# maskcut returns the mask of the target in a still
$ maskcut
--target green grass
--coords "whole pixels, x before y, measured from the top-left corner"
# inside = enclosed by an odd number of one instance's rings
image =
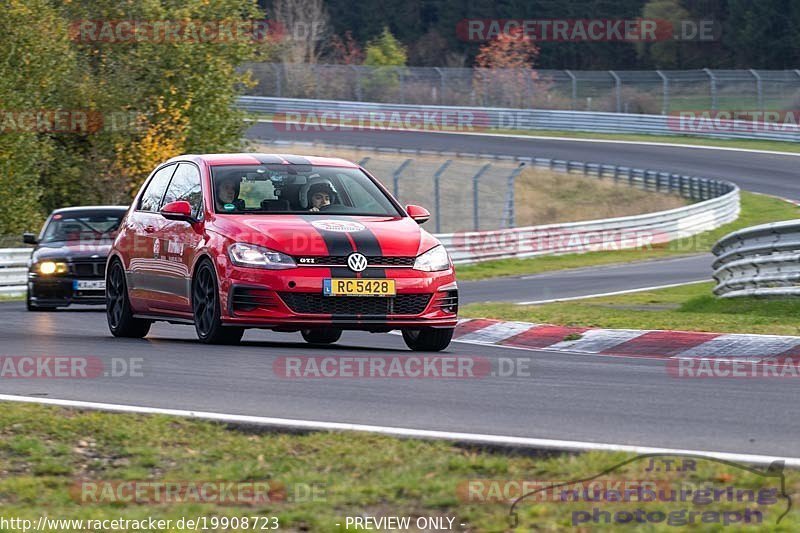
[[[456,446],[449,443],[400,439],[361,433],[331,433],[291,434],[242,431],[217,424],[169,417],[89,412],[6,402],[0,412],[0,500],[5,516],[36,520],[40,515],[61,519],[171,519],[204,517],[278,516],[282,531],[343,531],[345,516],[454,516],[457,531],[507,531],[509,502],[469,501],[465,483],[474,480],[561,482],[591,477],[633,456],[617,453],[558,454],[545,456]],[[249,507],[223,506],[206,503],[84,503],[76,487],[79,480],[101,483],[105,481],[183,481],[268,482],[273,486],[286,486],[291,497],[298,487],[316,486],[315,497],[273,501]],[[776,481],[750,474],[740,468],[698,459],[696,471],[647,473],[648,459],[638,459],[620,470],[602,477],[607,480],[663,481],[673,488],[682,481],[716,487],[728,485],[752,489],[777,487]],[[534,503],[528,500],[519,507],[520,530],[560,531],[571,526],[572,512],[592,508],[586,503]],[[648,510],[692,509],[704,511],[750,507],[754,504],[728,504],[701,505],[648,502]],[[786,506],[782,504],[762,506],[765,524],[772,524]],[[593,505],[604,510],[636,510],[638,503],[603,503]],[[787,471],[787,492],[796,492],[800,485],[800,472]],[[796,512],[785,518],[780,527],[789,532],[800,527]],[[675,531],[674,527],[662,524],[651,531]],[[616,530],[613,524],[599,529]]]
[[[642,292],[537,305],[521,306],[513,304],[492,303],[467,305],[459,312],[463,317],[488,318],[576,326],[607,328],[659,329],[732,333],[746,333],[788,335],[800,335],[800,299],[779,300],[750,298],[732,299],[719,299],[712,295],[713,282]]]
[[[460,280],[475,280],[503,276],[528,275],[549,271],[664,258],[710,251],[715,242],[728,233],[743,228],[764,223],[798,218],[799,213],[797,207],[781,199],[749,192],[741,192],[741,214],[737,220],[712,231],[702,233],[695,236],[648,248],[536,257],[525,259],[506,259],[461,266],[457,266],[457,275]]]

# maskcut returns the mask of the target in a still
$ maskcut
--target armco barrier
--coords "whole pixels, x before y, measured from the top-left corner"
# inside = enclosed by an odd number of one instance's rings
[[[29,248],[22,248],[18,249],[0,249],[0,295],[15,296],[23,294],[26,290],[27,272],[28,270],[27,265],[31,255],[32,250]]]
[[[745,296],[800,296],[800,223],[800,219],[781,222],[771,223],[743,229],[726,236],[716,243],[712,251],[717,257],[713,265],[714,271],[713,277],[717,283],[713,293],[725,298]]]
[[[550,130],[607,133],[667,135],[690,135],[714,138],[800,141],[800,124],[787,124],[774,127],[762,122],[747,122],[739,120],[703,120],[691,118],[682,121],[680,116],[578,111],[418,105],[245,96],[238,99],[237,107],[252,113],[279,116],[278,123],[288,124],[298,117],[309,118],[309,112],[314,114],[301,131],[347,129],[348,120],[355,125],[361,116],[366,118],[367,125],[350,127],[366,127],[382,121],[389,125],[395,112],[395,121],[414,129],[431,131],[447,129],[435,119],[426,126],[420,116],[426,112],[431,116],[447,113],[452,118],[458,116],[463,123],[450,128],[456,131],[476,132],[492,129],[513,130]],[[323,123],[313,123],[322,119]],[[345,125],[339,126],[341,120]]]

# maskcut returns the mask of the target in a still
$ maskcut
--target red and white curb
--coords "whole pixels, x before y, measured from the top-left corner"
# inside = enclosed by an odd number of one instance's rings
[[[755,362],[780,358],[795,358],[800,360],[800,337],[750,334],[729,334],[660,330],[599,329],[518,322],[509,322],[487,319],[467,319],[459,321],[454,333],[453,341],[507,347],[612,356],[659,358],[688,358],[729,360]]]

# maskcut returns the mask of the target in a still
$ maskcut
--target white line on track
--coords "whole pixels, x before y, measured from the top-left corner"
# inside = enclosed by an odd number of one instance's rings
[[[400,437],[442,440],[479,444],[487,444],[577,452],[584,451],[614,451],[641,454],[659,453],[666,454],[688,454],[703,455],[711,458],[757,464],[769,464],[775,461],[785,461],[787,466],[800,467],[800,458],[745,454],[726,452],[692,450],[561,440],[440,431],[344,423],[302,420],[229,414],[115,404],[9,395],[0,394],[0,401],[31,403],[56,406],[130,413],[155,414],[200,419],[213,421],[301,430],[334,431],[353,431],[374,433]]]
[[[534,305],[559,302],[569,301],[618,295],[662,289],[677,287],[685,285],[704,283],[710,282],[710,280],[702,279],[704,280],[698,280],[664,285],[639,288],[610,292],[570,297],[533,301],[519,302],[515,305]]]
[[[788,152],[731,147],[650,141],[618,140],[612,139],[568,137],[533,135],[480,132],[468,132],[425,130],[402,128],[372,127],[356,131],[390,131],[420,133],[431,133],[453,135],[463,135],[523,139],[599,143],[673,147],[678,148],[688,148],[763,154],[800,157],[800,152]],[[273,124],[273,120],[263,119],[257,119],[250,122]],[[290,124],[303,125],[299,122],[278,122],[289,126]],[[343,129],[346,133],[349,130]],[[626,135],[622,133],[616,135]]]

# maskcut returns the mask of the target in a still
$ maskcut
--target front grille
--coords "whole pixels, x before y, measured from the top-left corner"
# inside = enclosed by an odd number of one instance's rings
[[[401,294],[394,297],[368,297],[338,296],[328,297],[318,293],[292,293],[284,292],[279,295],[293,312],[303,314],[322,314],[338,316],[375,315],[417,315],[423,312],[431,298],[431,294]]]
[[[70,271],[74,276],[85,279],[104,279],[106,261],[104,260],[85,260],[73,261],[70,265]]]
[[[307,266],[347,266],[347,256],[299,256],[294,258],[297,264]],[[394,257],[384,256],[367,256],[367,262],[369,266],[380,267],[408,267],[413,266],[416,259],[415,257],[402,257],[398,256]]]
[[[243,287],[234,287],[232,295],[232,306],[234,311],[241,311],[246,312],[253,311],[257,309],[270,309],[276,306],[276,302],[274,296],[269,290],[263,289],[258,289]]]

